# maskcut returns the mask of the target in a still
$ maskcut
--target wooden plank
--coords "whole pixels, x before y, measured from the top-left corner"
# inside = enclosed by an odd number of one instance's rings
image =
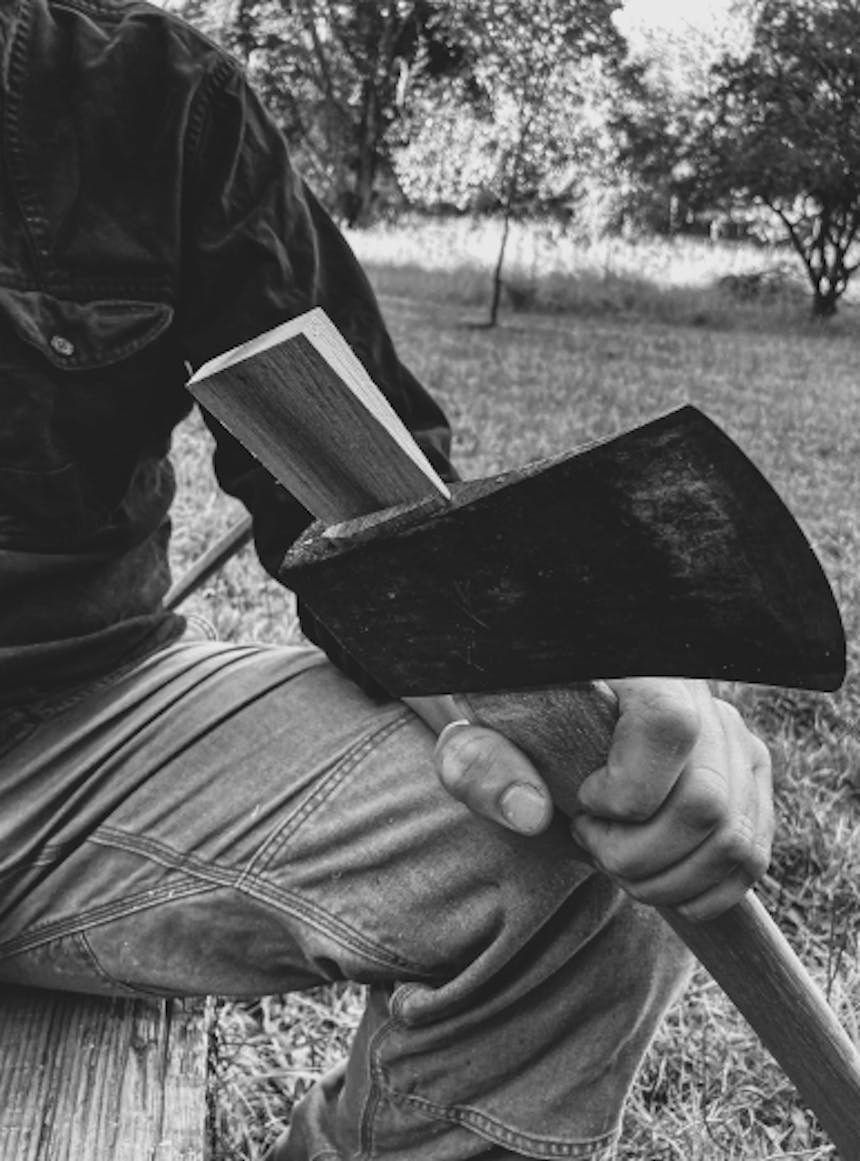
[[[207,1019],[204,1002],[167,1002],[156,999],[125,1000],[32,990],[0,985],[0,1157],[5,1161],[165,1161],[204,1161],[207,1133],[206,1106]]]

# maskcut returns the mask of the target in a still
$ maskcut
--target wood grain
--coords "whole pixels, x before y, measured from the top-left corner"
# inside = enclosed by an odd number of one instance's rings
[[[206,1077],[207,1043],[205,1012],[201,1003],[114,999],[23,989],[2,985],[0,989],[0,1159],[11,1161],[203,1161],[206,1145]]]
[[[322,311],[316,310],[303,317],[305,329],[289,328],[295,331],[273,345],[253,347],[246,357],[240,347],[233,362],[227,354],[200,369],[187,385],[193,394],[309,511],[332,524],[378,507],[422,498],[435,489],[445,498],[450,494],[385,398],[371,383],[363,367]],[[286,424],[290,437],[283,439]]]

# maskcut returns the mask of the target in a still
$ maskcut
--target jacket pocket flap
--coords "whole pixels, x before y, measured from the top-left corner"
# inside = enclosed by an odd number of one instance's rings
[[[173,308],[166,303],[129,300],[98,300],[82,302],[60,299],[38,291],[21,291],[0,287],[0,313],[4,314],[21,338],[39,350],[54,366],[67,370],[84,370],[117,362],[135,353],[163,333],[173,320]]]

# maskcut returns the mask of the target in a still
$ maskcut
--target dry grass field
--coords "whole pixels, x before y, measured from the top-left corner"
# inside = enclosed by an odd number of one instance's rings
[[[377,286],[402,356],[446,406],[456,429],[455,457],[464,476],[484,474],[620,430],[687,400],[701,406],[735,438],[783,494],[815,546],[838,595],[849,637],[850,675],[845,687],[833,697],[738,686],[726,691],[755,721],[774,755],[780,821],[774,861],[762,893],[855,1038],[860,1018],[857,918],[860,913],[860,705],[860,402],[857,309],[849,302],[830,327],[811,323],[801,288],[763,251],[724,247],[608,244],[585,251],[549,234],[524,232],[516,241],[502,326],[492,331],[471,325],[485,318],[491,246],[487,228],[465,225],[385,229],[353,239]],[[782,1076],[703,972],[673,1013],[654,1044],[631,1100],[618,1161],[774,1161],[791,1158],[824,1161],[834,1155]],[[346,1047],[361,1005],[361,990],[346,985],[303,996],[268,997],[256,1004],[222,1003],[216,1090],[220,1161],[253,1161],[287,1118],[294,1096]],[[247,550],[186,607],[211,621],[222,637],[285,641],[296,633],[289,598],[262,578]],[[188,423],[177,440],[175,454],[182,482],[175,539],[175,563],[179,572],[231,522],[236,509],[216,494],[206,463],[208,450],[198,422]],[[744,284],[724,278],[752,273],[758,291],[746,298]],[[779,271],[771,280],[756,277],[766,266]]]

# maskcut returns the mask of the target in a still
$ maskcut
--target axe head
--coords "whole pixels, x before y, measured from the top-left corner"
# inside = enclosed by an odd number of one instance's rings
[[[620,676],[700,676],[823,690],[836,690],[845,674],[845,635],[831,589],[803,533],[772,487],[726,434],[698,410],[687,405],[634,430],[581,451],[487,479],[453,485],[451,502],[436,497],[329,528],[315,523],[284,559],[281,578],[304,600],[351,655],[393,696],[526,688]]]

